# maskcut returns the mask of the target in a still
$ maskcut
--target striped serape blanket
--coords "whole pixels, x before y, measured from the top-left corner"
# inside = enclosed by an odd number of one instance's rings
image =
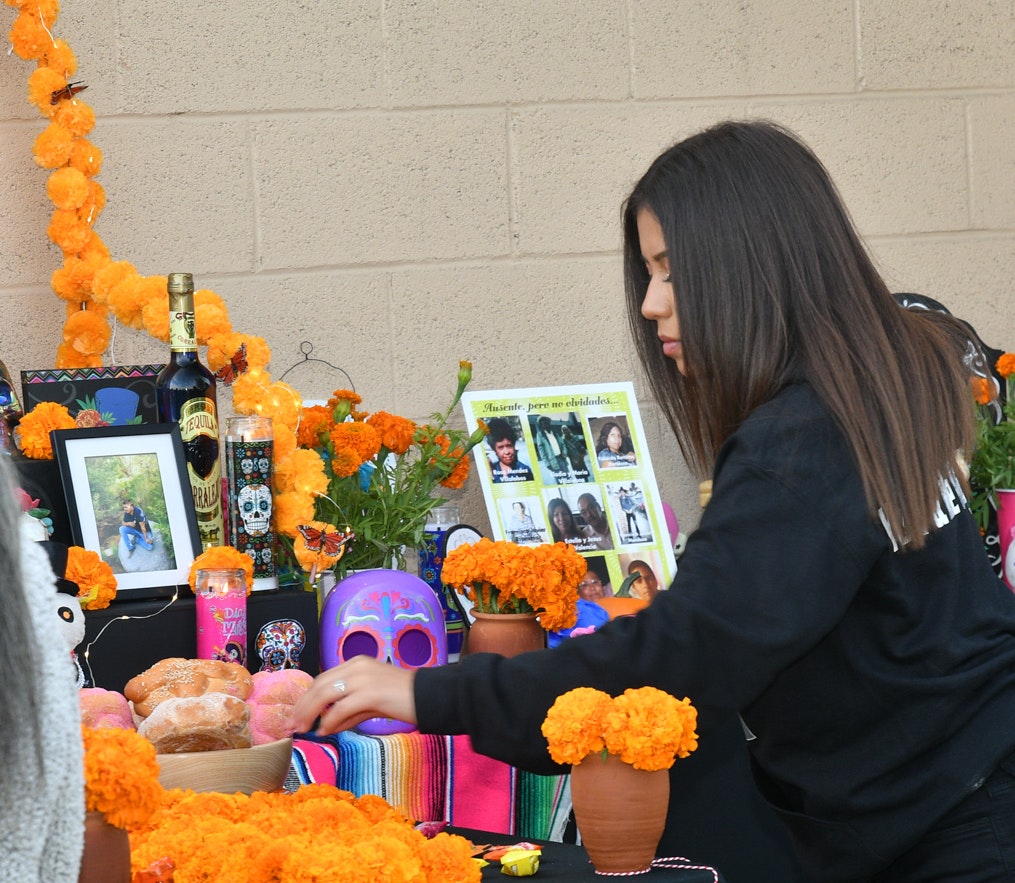
[[[285,787],[293,791],[303,783],[328,783],[359,796],[371,793],[382,797],[406,815],[418,821],[444,820],[455,826],[540,839],[560,839],[570,808],[569,780],[567,776],[543,776],[521,773],[509,765],[473,752],[468,736],[444,736],[410,733],[374,737],[351,731],[325,737],[302,735],[295,737],[292,763]]]

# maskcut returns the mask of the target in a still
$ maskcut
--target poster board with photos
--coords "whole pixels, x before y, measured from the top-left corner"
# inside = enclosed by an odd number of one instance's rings
[[[475,430],[480,419],[491,429],[485,441],[473,449],[494,538],[528,545],[565,540],[580,552],[603,583],[607,594],[612,594],[632,570],[648,566],[659,589],[667,589],[676,572],[676,563],[632,382],[609,384],[466,392],[461,399],[469,431]],[[631,586],[632,594],[638,594],[644,579]]]

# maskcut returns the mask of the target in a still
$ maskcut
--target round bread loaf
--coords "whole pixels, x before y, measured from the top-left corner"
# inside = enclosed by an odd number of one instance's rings
[[[142,718],[148,717],[158,705],[168,699],[197,697],[209,693],[223,693],[246,701],[253,689],[252,677],[247,669],[235,663],[212,660],[170,657],[162,660],[128,682],[124,689],[124,694],[131,702],[135,713]]]
[[[249,726],[249,708],[244,700],[222,693],[214,692],[195,697],[165,699],[139,726],[138,733],[148,739],[155,747],[157,754],[206,751],[251,747],[252,741]]]

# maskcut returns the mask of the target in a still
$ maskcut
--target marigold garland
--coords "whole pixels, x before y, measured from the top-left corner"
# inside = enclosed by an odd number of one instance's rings
[[[558,697],[547,713],[542,728],[551,758],[557,763],[573,765],[596,753],[612,754],[640,770],[667,770],[677,757],[685,758],[697,748],[697,712],[688,698],[680,700],[659,689],[649,686],[627,690],[615,699],[602,691],[585,687],[576,688]]]

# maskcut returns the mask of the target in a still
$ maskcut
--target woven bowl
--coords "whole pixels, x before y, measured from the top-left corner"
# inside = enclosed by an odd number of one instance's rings
[[[290,766],[292,751],[292,737],[248,748],[157,755],[160,771],[159,779],[164,788],[190,789],[199,792],[243,793],[248,795],[256,791],[277,791],[283,786]]]

